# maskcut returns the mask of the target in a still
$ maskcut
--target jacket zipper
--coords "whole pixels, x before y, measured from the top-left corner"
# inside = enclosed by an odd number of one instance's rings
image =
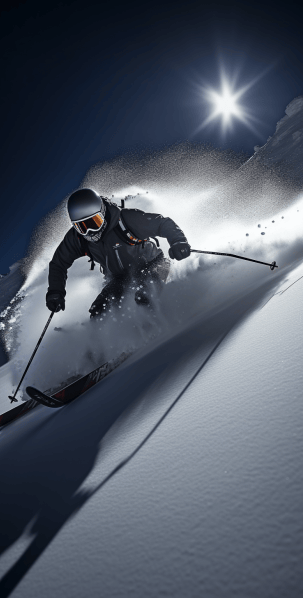
[[[114,248],[116,255],[117,259],[120,269],[124,270],[124,267],[120,258],[118,250],[118,247],[114,247]]]

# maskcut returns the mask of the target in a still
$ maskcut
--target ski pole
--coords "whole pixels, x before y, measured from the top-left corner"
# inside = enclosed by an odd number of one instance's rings
[[[15,392],[13,396],[9,395],[8,397],[11,401],[11,403],[14,402],[18,402],[18,399],[16,399],[16,395],[27,372],[42,340],[50,323],[55,312],[54,310],[49,317],[47,322],[39,339],[31,357],[24,372]]]
[[[271,264],[257,260],[256,260],[233,254],[216,252],[206,251],[191,249],[191,254],[192,252],[199,253],[208,254],[225,256],[232,257],[240,259],[257,263],[269,266],[271,270],[274,270],[274,268],[278,268],[277,264],[276,266],[276,261],[273,261]]]

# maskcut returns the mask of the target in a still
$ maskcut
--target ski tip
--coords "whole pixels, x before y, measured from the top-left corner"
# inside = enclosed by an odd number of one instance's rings
[[[63,403],[57,399],[52,398],[52,397],[47,395],[38,389],[34,387],[28,386],[26,389],[27,394],[33,399],[39,403],[43,404],[43,405],[48,407],[55,408],[62,407]]]

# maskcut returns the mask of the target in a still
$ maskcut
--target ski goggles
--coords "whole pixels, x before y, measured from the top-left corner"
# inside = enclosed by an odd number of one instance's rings
[[[104,223],[105,219],[101,212],[99,212],[83,220],[77,221],[73,221],[73,225],[77,231],[82,235],[86,235],[90,231],[95,232],[99,231],[102,227]]]

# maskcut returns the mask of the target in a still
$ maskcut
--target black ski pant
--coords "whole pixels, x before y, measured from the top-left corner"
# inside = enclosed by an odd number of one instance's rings
[[[96,298],[89,310],[91,317],[99,317],[114,305],[119,305],[122,301],[126,293],[133,291],[135,300],[138,305],[151,306],[154,297],[160,293],[168,277],[170,266],[170,262],[165,257],[160,256],[133,274],[127,273],[121,275],[110,279]]]

